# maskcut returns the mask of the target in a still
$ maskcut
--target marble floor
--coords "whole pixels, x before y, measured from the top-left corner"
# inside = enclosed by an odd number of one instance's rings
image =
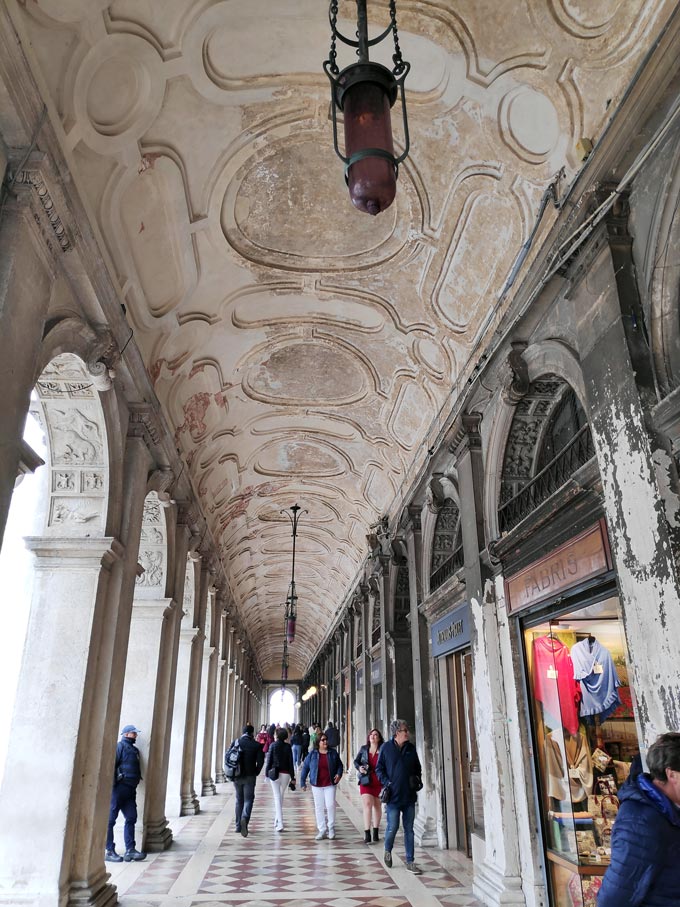
[[[233,905],[240,907],[349,907],[475,907],[481,904],[470,894],[471,863],[456,852],[416,847],[416,861],[424,873],[416,878],[404,869],[402,832],[397,835],[391,871],[383,865],[383,844],[363,845],[361,806],[356,784],[344,779],[338,788],[336,839],[317,842],[311,792],[287,791],[284,807],[285,830],[279,834],[273,830],[272,796],[265,780],[258,780],[255,803],[247,839],[234,832],[233,789],[230,784],[218,785],[218,795],[201,798],[201,814],[172,821],[174,840],[168,852],[149,855],[145,862],[107,865],[123,907],[222,907]],[[120,819],[115,838],[123,837]],[[118,841],[118,852],[125,850]]]

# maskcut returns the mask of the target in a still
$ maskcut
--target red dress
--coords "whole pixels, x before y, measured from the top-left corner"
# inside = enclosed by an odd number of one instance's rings
[[[382,787],[376,773],[376,768],[379,756],[379,751],[372,755],[369,750],[368,755],[368,759],[370,771],[369,772],[370,783],[367,785],[360,785],[360,792],[363,794],[370,794],[376,797],[379,797]]]

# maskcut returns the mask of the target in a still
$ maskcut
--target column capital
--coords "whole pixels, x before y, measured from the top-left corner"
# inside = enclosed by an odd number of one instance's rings
[[[109,570],[115,562],[124,558],[125,548],[116,537],[82,538],[47,536],[29,536],[24,539],[25,545],[36,557],[35,569],[83,569],[99,565]]]

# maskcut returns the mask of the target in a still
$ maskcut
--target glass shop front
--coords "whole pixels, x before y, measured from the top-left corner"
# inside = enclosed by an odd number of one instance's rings
[[[517,617],[523,653],[537,791],[551,904],[555,907],[596,907],[597,893],[611,856],[611,836],[618,809],[617,792],[628,776],[632,759],[640,750],[634,711],[636,701],[630,685],[626,643],[604,520],[506,581],[506,594],[510,612]]]

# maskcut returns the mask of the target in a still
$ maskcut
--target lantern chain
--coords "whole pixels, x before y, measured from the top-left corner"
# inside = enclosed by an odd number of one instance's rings
[[[338,5],[338,0],[331,0],[330,6],[331,42],[329,56],[329,71],[335,75],[339,75],[339,68],[337,64],[337,45],[336,41],[337,29]]]
[[[394,65],[393,74],[398,77],[404,72],[406,65],[403,60],[399,40],[396,16],[396,0],[390,0],[390,17],[392,26],[394,42],[395,52],[392,58]]]

